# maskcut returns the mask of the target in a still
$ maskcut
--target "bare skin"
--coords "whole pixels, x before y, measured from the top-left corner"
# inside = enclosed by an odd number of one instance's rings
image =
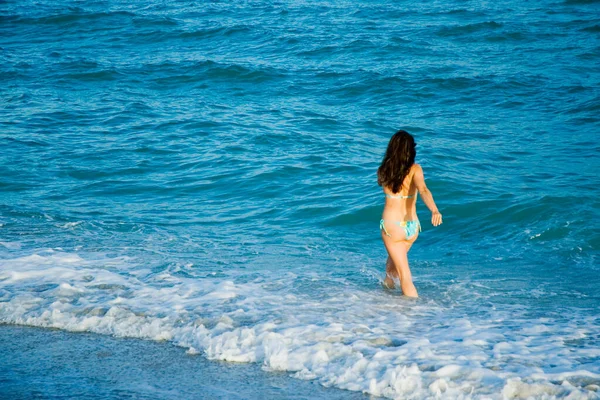
[[[431,193],[426,186],[422,168],[419,164],[414,164],[405,179],[399,193],[392,193],[388,187],[384,188],[384,192],[391,195],[414,196],[408,199],[386,197],[386,201],[382,216],[389,237],[382,228],[381,232],[382,238],[388,254],[386,265],[386,277],[383,284],[389,288],[394,288],[394,278],[399,278],[402,292],[406,297],[418,297],[418,293],[413,283],[407,256],[408,252],[418,236],[418,232],[407,239],[404,227],[396,225],[393,221],[411,221],[418,220],[416,212],[416,196],[417,190],[432,214],[431,221],[433,226],[439,226],[442,222],[442,217],[436,206]]]

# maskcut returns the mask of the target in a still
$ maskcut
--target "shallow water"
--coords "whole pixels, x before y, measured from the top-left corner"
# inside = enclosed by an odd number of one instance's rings
[[[460,397],[489,398],[600,397],[599,199],[600,72],[598,66],[599,5],[591,1],[542,1],[501,3],[445,1],[419,5],[407,2],[284,2],[132,4],[118,1],[33,3],[8,1],[0,5],[1,88],[0,135],[0,322],[167,341],[212,360],[257,362],[265,368],[334,387],[394,398]],[[433,228],[422,202],[418,209],[424,229],[410,253],[411,267],[421,298],[414,302],[380,288],[386,255],[377,228],[384,198],[374,176],[390,135],[401,127],[416,135],[418,159],[445,220],[441,227]]]
[[[284,373],[263,372],[256,364],[246,364],[209,361],[202,357],[187,355],[169,344],[83,333],[76,333],[10,325],[0,325],[0,340],[3,344],[0,356],[0,399],[42,399],[63,398],[112,399],[134,398],[147,400],[162,399],[229,399],[234,400],[255,398],[332,399],[369,399],[366,395],[321,386],[316,382],[289,379]],[[224,387],[224,376],[235,384]]]

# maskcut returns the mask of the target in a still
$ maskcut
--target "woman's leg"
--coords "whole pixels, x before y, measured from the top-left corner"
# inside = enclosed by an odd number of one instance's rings
[[[393,288],[394,286],[389,284],[390,280],[393,285],[393,280],[388,278],[399,276],[402,291],[404,295],[411,297],[418,297],[417,291],[412,281],[412,277],[408,262],[407,254],[419,234],[412,236],[409,240],[404,240],[394,241],[392,237],[384,235],[382,235],[383,241],[389,256],[386,265],[386,279],[384,282],[387,286]]]
[[[384,286],[389,289],[391,289],[395,288],[394,278],[398,278],[399,280],[399,275],[398,275],[396,267],[392,260],[389,254],[386,263],[386,276],[384,280]]]

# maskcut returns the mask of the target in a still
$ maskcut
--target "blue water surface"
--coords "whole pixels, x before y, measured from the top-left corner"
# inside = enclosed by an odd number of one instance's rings
[[[599,398],[600,380],[599,252],[600,248],[600,69],[600,3],[585,0],[484,2],[451,0],[420,3],[405,1],[270,1],[223,2],[27,1],[0,2],[0,322],[168,341],[211,359],[260,363],[265,368],[331,386],[393,398],[460,397],[510,398],[547,397]],[[381,289],[386,254],[377,228],[384,201],[375,174],[390,137],[398,129],[406,129],[417,138],[417,158],[445,221],[434,229],[425,205],[417,204],[423,230],[408,256],[420,299],[413,302]]]

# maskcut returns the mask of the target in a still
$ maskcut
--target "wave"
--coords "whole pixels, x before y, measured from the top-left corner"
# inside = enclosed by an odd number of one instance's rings
[[[223,278],[212,272],[193,278],[167,271],[154,274],[128,257],[101,257],[84,258],[77,254],[47,250],[0,261],[0,322],[172,342],[193,354],[200,353],[213,360],[261,363],[266,370],[291,372],[295,378],[315,380],[324,385],[392,398],[470,397],[477,398],[521,398],[553,396],[587,399],[596,399],[600,378],[598,361],[580,365],[581,358],[600,357],[599,347],[592,343],[576,344],[583,332],[594,332],[599,328],[597,319],[581,316],[575,311],[568,320],[546,315],[532,318],[528,310],[520,307],[486,307],[483,298],[475,312],[466,314],[460,307],[433,300],[410,301],[376,290],[358,287],[343,278],[310,274],[275,273]],[[485,297],[482,287],[452,286],[448,294],[467,290]]]
[[[139,72],[145,75],[157,75],[151,80],[162,85],[171,85],[175,84],[201,82],[209,80],[234,80],[239,83],[262,83],[286,76],[285,73],[274,68],[262,65],[250,64],[223,63],[211,60],[204,60],[191,63],[180,63],[168,61],[158,63],[146,64],[139,69]]]
[[[113,68],[110,68],[97,71],[82,72],[57,75],[56,76],[58,80],[65,79],[79,81],[91,82],[106,81],[110,81],[117,80],[124,76],[120,72]]]
[[[597,0],[564,0],[564,4],[572,5],[570,4],[576,5],[595,4],[599,3],[598,2]]]
[[[37,17],[23,17],[19,15],[12,15],[3,17],[12,23],[34,25],[62,25],[79,22],[86,23],[102,19],[106,20],[113,19],[130,19],[136,14],[131,12],[125,11],[97,12],[84,12],[83,9],[75,7],[76,8],[71,8],[70,13],[61,13],[52,15]]]
[[[212,26],[200,29],[188,31],[179,32],[177,36],[182,39],[187,39],[208,38],[220,36],[229,37],[239,35],[246,35],[252,32],[252,26],[246,25],[233,25],[229,26]]]
[[[492,31],[499,28],[503,27],[503,24],[493,21],[483,22],[470,24],[445,27],[440,28],[437,32],[438,35],[443,37],[463,35],[469,35],[483,31],[484,32]]]
[[[591,26],[579,29],[583,32],[588,32],[599,33],[600,31],[600,25],[594,25],[592,26]]]

